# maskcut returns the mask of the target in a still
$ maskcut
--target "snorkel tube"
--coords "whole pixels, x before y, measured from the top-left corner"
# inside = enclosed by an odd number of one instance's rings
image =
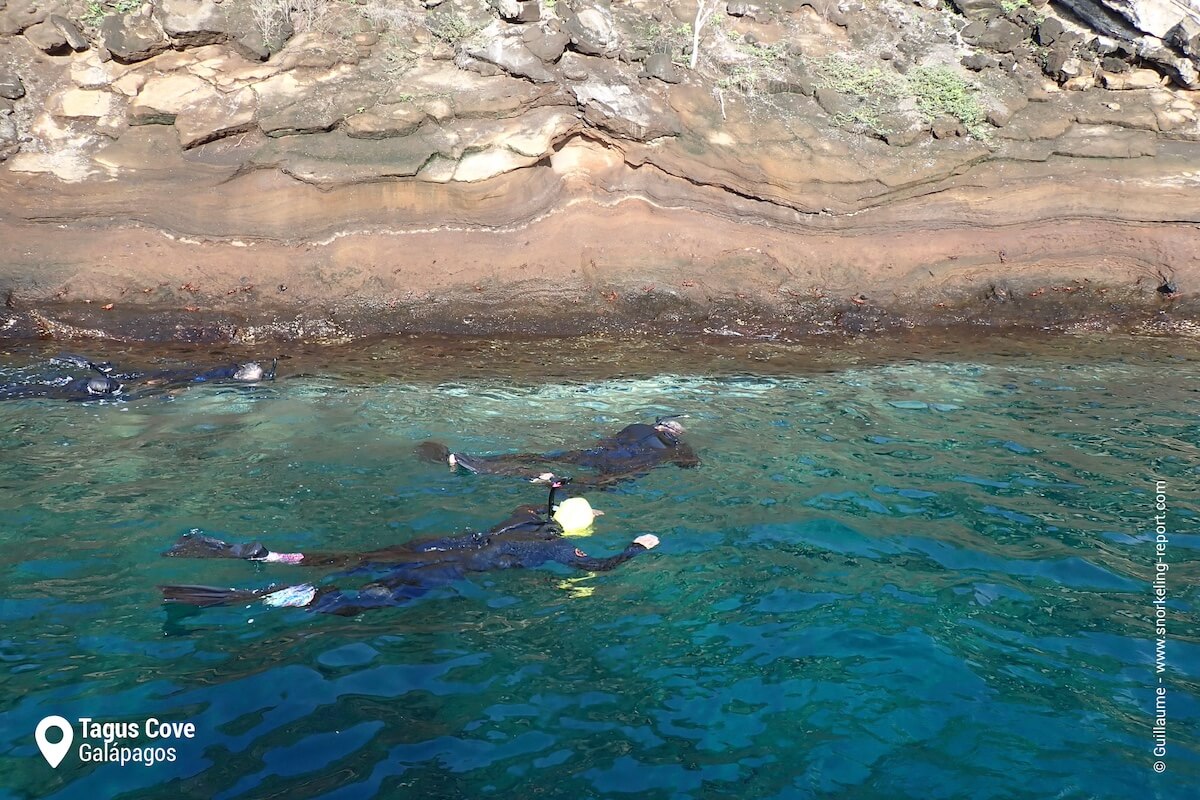
[[[548,481],[550,488],[547,504],[546,519],[554,519],[555,508],[560,504],[555,501],[558,494],[572,479],[565,476],[561,477],[550,475]]]
[[[51,363],[60,364],[64,364],[81,368],[87,368],[107,377],[114,369],[114,365],[108,361],[97,364],[86,358],[75,354],[61,354],[50,359]]]
[[[595,518],[603,514],[601,510],[593,509],[584,497],[565,498],[559,501],[559,494],[572,479],[566,476],[556,476],[551,473],[544,473],[530,480],[534,483],[548,483],[550,488],[546,512],[546,519],[558,524],[564,536],[588,535]]]

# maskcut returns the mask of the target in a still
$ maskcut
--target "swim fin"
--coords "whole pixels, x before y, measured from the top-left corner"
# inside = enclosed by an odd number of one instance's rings
[[[194,585],[164,585],[159,587],[162,592],[164,603],[179,603],[201,607],[207,607],[254,601],[267,592],[263,590],[244,590]]]

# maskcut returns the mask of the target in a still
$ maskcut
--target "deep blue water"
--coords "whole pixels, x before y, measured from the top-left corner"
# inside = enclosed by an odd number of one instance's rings
[[[292,354],[275,383],[257,388],[199,386],[177,396],[122,403],[0,402],[0,797],[411,798],[1185,798],[1200,788],[1200,492],[1200,345],[1178,339],[1061,337],[1050,341],[836,342],[815,345],[396,341]],[[587,575],[556,568],[488,574],[439,589],[409,605],[345,619],[255,605],[196,610],[163,607],[156,586],[164,582],[259,587],[322,575],[300,567],[158,556],[188,529],[283,550],[374,548],[422,536],[485,528],[543,492],[508,479],[458,475],[416,459],[412,446],[433,437],[466,451],[495,452],[578,446],[631,422],[688,411],[688,436],[705,462],[695,471],[667,467],[614,491],[587,494],[606,513],[582,548],[606,556],[645,531],[660,535],[662,545],[611,572]],[[32,742],[37,721],[50,714],[99,720],[194,722],[196,738],[174,742],[178,760],[151,766],[82,763],[74,750],[52,770]],[[1166,670],[1154,671],[1155,480],[1166,481]],[[0,383],[52,374],[44,349],[16,345],[0,357]],[[240,353],[125,350],[96,354],[147,367],[186,360],[208,366]],[[1154,693],[1161,676],[1166,694],[1166,756],[1153,756]],[[162,746],[143,737],[124,746]]]

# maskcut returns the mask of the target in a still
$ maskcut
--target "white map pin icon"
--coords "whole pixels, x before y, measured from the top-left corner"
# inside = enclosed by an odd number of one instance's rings
[[[35,740],[43,756],[52,768],[57,768],[69,750],[73,739],[73,731],[68,720],[60,716],[52,715],[44,718],[38,723],[35,733]],[[62,736],[61,741],[54,743],[47,740],[46,734],[49,729],[59,730]]]

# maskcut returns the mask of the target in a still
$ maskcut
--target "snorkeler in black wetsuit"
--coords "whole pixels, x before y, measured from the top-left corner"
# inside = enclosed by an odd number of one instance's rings
[[[92,370],[94,374],[84,378],[76,378],[64,384],[44,383],[19,384],[0,388],[0,399],[18,399],[41,398],[70,401],[81,401],[111,398],[121,395],[125,388],[124,384],[111,375],[113,367],[108,361],[98,364],[79,356],[65,354],[51,359],[52,363],[68,365]]]
[[[0,399],[42,398],[71,401],[106,399],[134,400],[163,393],[172,393],[192,383],[205,382],[252,383],[275,378],[277,360],[273,360],[270,371],[265,370],[256,362],[228,365],[202,371],[190,370],[165,370],[149,373],[117,373],[111,362],[96,363],[84,357],[72,354],[61,354],[51,359],[51,363],[89,369],[96,373],[86,378],[74,379],[65,384],[43,383],[21,384],[0,388]]]
[[[476,532],[452,536],[422,539],[362,553],[326,552],[289,553],[273,552],[258,542],[230,543],[192,531],[185,535],[170,549],[162,554],[167,557],[208,558],[226,558],[297,565],[346,568],[359,567],[368,564],[387,564],[428,561],[430,553],[483,549],[493,543],[498,537],[515,535],[560,536],[564,533],[563,526],[555,518],[555,511],[565,497],[564,488],[572,479],[547,474],[536,479],[549,485],[549,497],[543,514],[539,507],[528,505],[517,507],[506,520],[483,532]],[[579,531],[584,521],[567,524]]]
[[[418,455],[427,460],[448,462],[453,470],[459,468],[475,474],[495,474],[527,477],[543,469],[547,463],[568,463],[594,470],[594,474],[575,478],[576,485],[605,487],[640,476],[660,465],[673,463],[682,468],[697,467],[700,461],[694,450],[682,440],[683,428],[679,421],[685,414],[657,418],[653,425],[631,424],[612,437],[603,439],[595,446],[587,449],[561,451],[539,454],[522,454],[487,456],[474,456],[452,452],[443,444],[430,441],[417,446]]]
[[[475,572],[536,567],[552,561],[588,571],[606,571],[659,544],[658,538],[650,533],[638,537],[617,555],[606,558],[590,557],[565,538],[557,525],[544,519],[529,507],[521,507],[508,520],[487,533],[430,540],[359,554],[275,554],[299,558],[276,558],[260,545],[231,545],[215,540],[182,541],[164,555],[206,555],[298,564],[349,566],[353,567],[337,574],[340,578],[372,573],[377,578],[358,591],[347,592],[334,587],[316,587],[308,583],[276,589],[242,590],[200,586],[162,586],[164,601],[199,606],[212,606],[260,599],[271,607],[304,607],[316,612],[350,616],[366,610],[399,605]],[[561,486],[552,484],[551,495]]]
[[[217,367],[201,371],[191,370],[165,370],[128,376],[129,380],[136,382],[134,398],[144,397],[152,394],[171,393],[195,383],[219,382],[224,383],[255,383],[261,381],[275,381],[278,359],[273,359],[270,370],[264,369],[259,363],[254,361]]]
[[[316,612],[350,616],[369,609],[395,606],[419,597],[433,589],[466,577],[473,572],[536,567],[552,561],[586,571],[607,571],[657,545],[659,540],[651,534],[640,535],[619,554],[606,558],[589,557],[568,540],[556,535],[521,534],[492,540],[483,547],[412,554],[413,560],[390,564],[368,564],[338,575],[345,577],[369,572],[377,575],[375,580],[355,592],[303,584],[276,589],[240,590],[198,586],[160,586],[165,601],[200,606],[220,605],[260,599],[269,606],[307,608]]]

